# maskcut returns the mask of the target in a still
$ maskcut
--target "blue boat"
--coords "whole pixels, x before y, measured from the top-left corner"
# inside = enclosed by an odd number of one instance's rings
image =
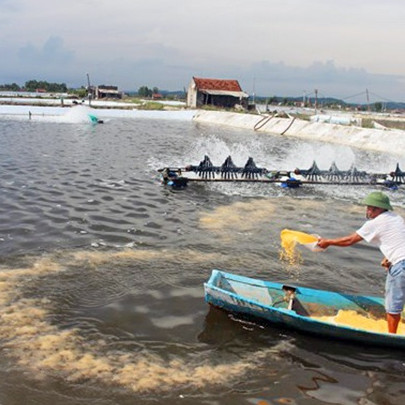
[[[341,310],[353,310],[360,314],[377,319],[385,319],[384,299],[379,297],[352,295],[336,292],[327,291],[260,280],[237,275],[218,270],[213,270],[209,280],[204,284],[205,300],[213,306],[227,311],[264,320],[272,323],[281,325],[301,331],[340,340],[348,340],[361,343],[399,348],[405,348],[405,335],[375,332],[359,328],[341,325],[317,319],[317,317],[333,317]]]

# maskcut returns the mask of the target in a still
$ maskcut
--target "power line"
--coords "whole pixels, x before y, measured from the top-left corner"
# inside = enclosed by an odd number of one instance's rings
[[[375,93],[371,92],[369,93],[376,97],[378,97],[378,98],[383,100],[387,102],[389,102],[394,101],[389,99],[388,99]]]
[[[367,91],[363,91],[363,92],[350,96],[343,98],[342,99],[342,100],[346,100],[352,98],[364,95],[368,94],[367,93]]]

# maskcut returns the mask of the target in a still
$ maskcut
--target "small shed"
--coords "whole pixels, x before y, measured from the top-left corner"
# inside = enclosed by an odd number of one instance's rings
[[[117,86],[107,85],[100,85],[95,88],[95,98],[98,99],[108,98],[113,99],[121,99],[122,97],[122,92],[119,91]]]
[[[206,105],[210,105],[227,108],[234,108],[237,104],[247,109],[249,96],[247,93],[243,92],[237,80],[199,78],[193,77],[188,89],[187,96],[187,107],[196,108]]]

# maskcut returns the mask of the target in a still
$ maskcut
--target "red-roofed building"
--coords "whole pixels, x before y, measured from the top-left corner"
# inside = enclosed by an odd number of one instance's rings
[[[193,77],[193,78],[188,88],[187,97],[187,106],[193,108],[200,107],[206,105],[214,105],[214,106],[231,108],[235,107],[237,104],[247,108],[248,102],[248,93],[243,92],[237,80],[229,80],[217,79],[199,78]]]

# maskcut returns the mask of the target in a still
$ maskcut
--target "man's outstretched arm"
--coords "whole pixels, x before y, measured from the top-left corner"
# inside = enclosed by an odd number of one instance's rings
[[[320,238],[318,241],[317,245],[322,248],[325,249],[330,246],[336,246],[345,247],[350,246],[359,242],[363,240],[362,237],[355,232],[356,233],[339,238],[332,239]]]

